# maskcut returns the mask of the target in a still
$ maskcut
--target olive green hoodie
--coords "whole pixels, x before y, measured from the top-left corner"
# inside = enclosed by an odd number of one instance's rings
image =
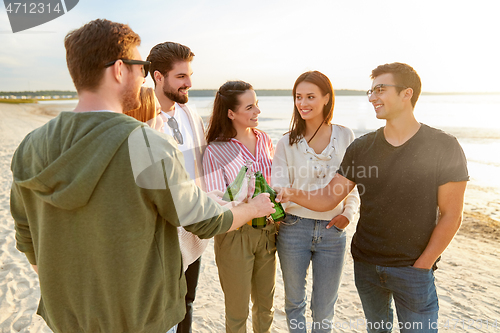
[[[27,136],[14,154],[11,167],[14,177],[11,193],[11,213],[15,220],[17,248],[26,255],[30,263],[38,265],[41,294],[38,312],[54,332],[132,332],[163,333],[183,319],[185,310],[184,302],[185,284],[176,228],[180,224],[203,239],[228,230],[232,222],[232,212],[223,209],[203,193],[189,178],[183,167],[182,155],[171,138],[146,127],[141,123],[128,116],[111,112],[92,112],[80,113],[64,112]]]

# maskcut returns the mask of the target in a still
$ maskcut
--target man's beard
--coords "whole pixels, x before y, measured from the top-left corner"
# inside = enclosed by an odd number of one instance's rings
[[[188,102],[188,95],[181,95],[178,91],[174,92],[166,81],[163,90],[164,95],[170,100],[180,104],[184,104]]]
[[[125,113],[138,108],[141,106],[140,95],[140,87],[139,85],[138,89],[134,89],[132,84],[130,84],[127,88],[122,96],[121,104],[122,106],[122,112]]]

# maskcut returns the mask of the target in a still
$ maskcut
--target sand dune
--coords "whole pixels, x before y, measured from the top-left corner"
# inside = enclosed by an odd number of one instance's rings
[[[500,323],[494,328],[495,321],[500,321],[500,248],[498,242],[500,235],[500,193],[493,189],[486,189],[470,184],[466,194],[466,213],[463,225],[455,239],[445,253],[436,274],[440,304],[440,330],[489,332],[500,330]],[[10,162],[14,150],[25,135],[46,122],[59,111],[57,107],[46,105],[42,107],[34,105],[12,105],[0,103],[0,269],[0,333],[21,332],[43,333],[51,331],[40,317],[35,314],[40,294],[37,276],[30,266],[24,255],[15,248],[14,224],[9,211],[9,197],[11,181]],[[223,295],[219,284],[212,244],[203,255],[202,268],[194,314],[194,332],[224,332],[224,308]],[[339,332],[365,332],[361,304],[354,285],[352,259],[348,253],[336,308],[335,322]],[[287,332],[284,309],[284,293],[281,272],[278,267],[275,301],[275,317],[273,325],[273,332]],[[350,225],[347,230],[348,238],[352,237],[356,225]],[[309,282],[308,287],[309,295],[311,287]],[[249,332],[252,325],[249,319]]]

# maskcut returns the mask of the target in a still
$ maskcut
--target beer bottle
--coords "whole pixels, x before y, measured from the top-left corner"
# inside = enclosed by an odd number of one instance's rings
[[[252,198],[262,193],[265,193],[265,188],[262,183],[260,178],[259,178],[257,174],[261,172],[257,172],[256,174],[255,172],[255,189]],[[253,228],[258,228],[256,229],[264,228],[267,224],[267,220],[265,216],[257,218],[256,218],[252,220],[251,224]]]
[[[242,196],[242,189],[244,193],[243,198],[238,201],[243,201],[247,196],[248,186],[247,188],[248,183],[248,179],[246,179],[250,176],[251,168],[253,163],[251,160],[247,160],[240,170],[238,174],[232,183],[228,185],[224,194],[221,200],[228,201],[235,201],[237,197]]]
[[[281,203],[275,201],[277,193],[270,187],[260,171],[256,171],[256,185],[259,181],[262,191],[261,193],[269,193],[271,202],[274,204],[274,208],[276,212],[270,215],[270,216],[274,222],[282,221],[285,217],[285,212],[281,204]]]

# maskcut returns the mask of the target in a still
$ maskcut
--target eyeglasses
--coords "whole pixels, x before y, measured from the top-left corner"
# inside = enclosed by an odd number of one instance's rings
[[[384,87],[396,87],[405,89],[409,88],[404,86],[398,85],[383,84],[379,84],[367,91],[366,92],[367,96],[369,97],[373,94],[378,97],[379,96],[384,92]]]
[[[142,69],[142,75],[146,78],[148,74],[149,70],[150,61],[146,61],[129,59],[118,59],[105,64],[105,68],[109,67],[113,65],[119,60],[121,60],[123,63],[131,65],[142,65],[141,71]]]
[[[174,134],[174,138],[179,145],[182,145],[183,143],[183,137],[179,129],[178,123],[174,117],[169,117],[169,119],[167,121],[168,126],[171,128],[172,128]]]

